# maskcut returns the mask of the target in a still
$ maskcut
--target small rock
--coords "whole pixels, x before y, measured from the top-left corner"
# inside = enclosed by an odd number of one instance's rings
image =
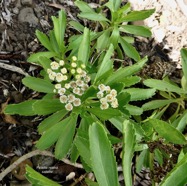
[[[18,7],[16,7],[12,9],[12,11],[14,14],[18,14],[19,12],[19,11]]]
[[[23,99],[23,98],[22,94],[18,91],[13,91],[12,90],[11,95],[13,98],[15,102],[16,103],[20,103]]]
[[[32,0],[23,0],[21,1],[22,5],[29,6],[31,6],[33,4]]]
[[[23,8],[20,12],[18,16],[18,18],[19,22],[23,23],[26,22],[30,24],[31,25],[37,25],[38,23],[38,18],[35,16],[32,8],[30,8],[26,7],[28,8]]]

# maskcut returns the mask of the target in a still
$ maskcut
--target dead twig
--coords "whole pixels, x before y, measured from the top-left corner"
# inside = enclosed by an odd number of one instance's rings
[[[21,157],[8,167],[2,172],[0,174],[0,180],[1,182],[3,178],[15,168],[22,162],[25,160],[34,156],[40,155],[54,157],[54,155],[49,151],[33,150],[35,151],[32,151],[26,154]],[[63,158],[65,159],[60,160],[67,164],[71,165],[77,168],[83,169],[83,168],[82,164],[76,163],[71,163],[70,160]]]
[[[15,72],[19,73],[25,76],[29,76],[29,74],[25,72],[20,68],[15,66],[6,64],[4,63],[0,63],[0,68],[1,68]]]

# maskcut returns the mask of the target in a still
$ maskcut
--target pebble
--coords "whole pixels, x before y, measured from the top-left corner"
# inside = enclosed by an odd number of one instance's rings
[[[32,8],[26,7],[28,8],[23,8],[20,12],[18,16],[18,21],[22,23],[26,22],[29,23],[29,24],[34,26],[38,24],[38,18],[35,16]]]
[[[18,7],[16,7],[12,9],[12,11],[14,14],[18,14],[19,12],[19,11]]]
[[[21,1],[22,5],[29,6],[31,6],[33,4],[32,0],[23,0]]]

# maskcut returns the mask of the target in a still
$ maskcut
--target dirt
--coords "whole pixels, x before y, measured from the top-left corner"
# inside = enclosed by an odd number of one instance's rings
[[[20,80],[28,73],[33,76],[37,74],[39,70],[38,67],[27,62],[28,56],[32,53],[43,50],[36,39],[35,30],[38,29],[46,34],[52,27],[52,23],[50,17],[57,14],[59,9],[63,8],[67,11],[68,19],[72,19],[76,18],[77,9],[74,6],[72,1],[56,0],[47,0],[43,1],[37,0],[1,0],[0,5],[0,86],[0,97],[1,111],[7,103],[18,103],[31,98],[37,97],[38,94],[24,87]],[[161,1],[153,0],[144,0],[137,2],[133,0],[132,4],[135,10],[140,9],[156,8],[156,13],[144,22],[145,25],[152,27],[153,35],[154,39],[147,39],[137,38],[135,45],[142,56],[148,55],[149,59],[149,63],[145,69],[141,72],[141,76],[147,76],[160,79],[167,74],[174,74],[176,67],[180,67],[180,49],[187,45],[187,26],[185,10],[185,6],[181,6],[177,0],[165,0]],[[6,116],[1,112],[0,113],[0,171],[4,170],[15,156],[21,156],[31,151],[36,141],[39,137],[37,131],[37,125],[44,118],[40,117],[34,117]],[[57,180],[64,180],[67,175],[72,172],[76,172],[76,179],[83,174],[75,168],[62,163],[50,158],[47,161],[51,166],[57,166],[60,171],[57,171],[46,175],[49,177]],[[19,178],[12,174],[8,174],[0,185],[16,185],[27,184],[27,182],[19,180]],[[37,167],[37,161],[47,162],[44,157],[40,157],[39,160],[31,160],[35,167]],[[8,65],[6,69],[2,64]],[[94,3],[99,3],[99,1],[94,1]],[[19,72],[15,67],[21,70]]]
[[[145,25],[150,27],[152,31],[154,39],[155,39],[157,43],[161,43],[164,45],[164,49],[170,50],[169,51],[169,55],[170,59],[174,62],[177,62],[178,67],[180,67],[180,49],[183,47],[187,47],[187,1],[185,0],[161,0],[163,1],[155,0],[129,0],[135,10],[138,10],[154,8],[155,9],[155,13],[150,17],[144,21]]]

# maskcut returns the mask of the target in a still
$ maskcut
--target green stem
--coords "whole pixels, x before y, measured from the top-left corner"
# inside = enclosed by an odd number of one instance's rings
[[[150,153],[149,161],[149,165],[151,173],[152,174],[154,170],[154,153]],[[155,186],[155,183],[153,178],[152,181],[152,186]]]

